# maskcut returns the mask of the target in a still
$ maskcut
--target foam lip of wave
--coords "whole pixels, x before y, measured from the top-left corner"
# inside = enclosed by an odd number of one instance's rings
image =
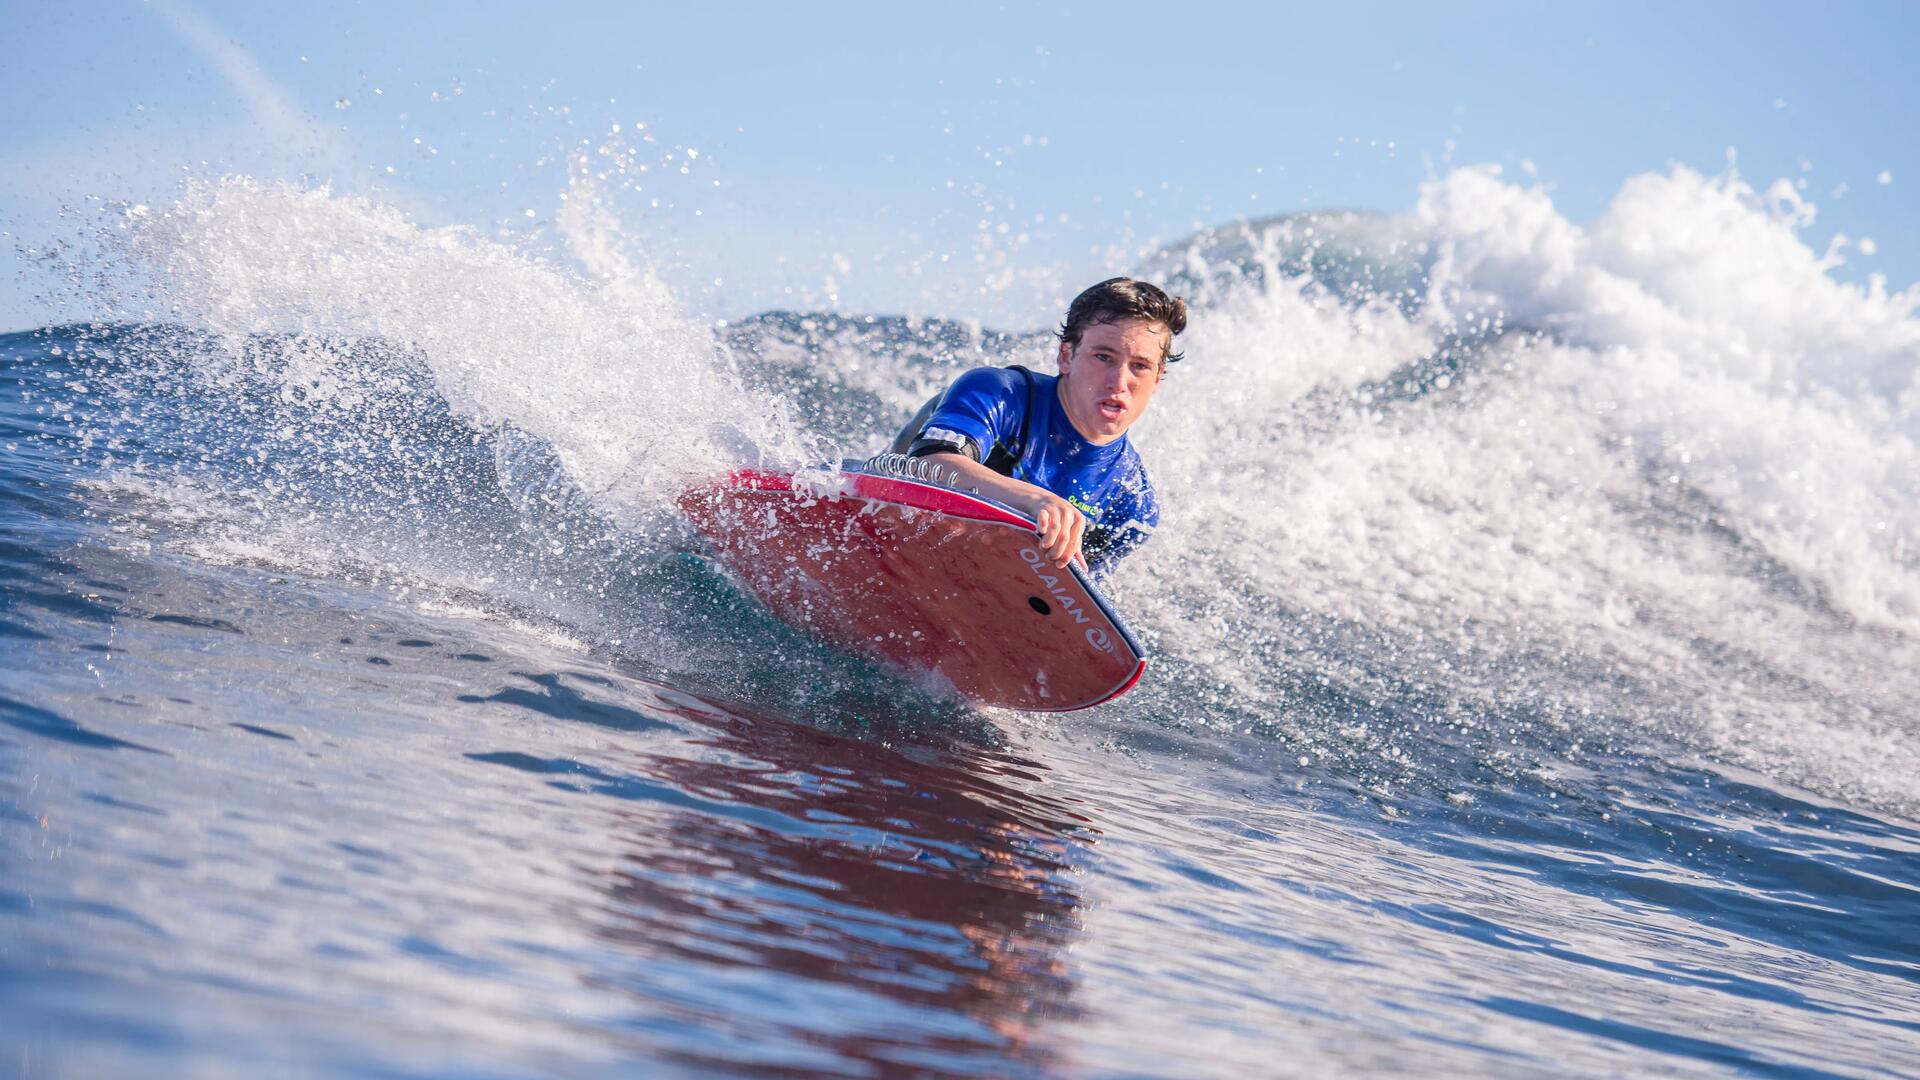
[[[1920,424],[1920,285],[1890,296],[1877,278],[1865,288],[1838,283],[1828,273],[1834,262],[1807,249],[1795,230],[1811,223],[1813,212],[1785,182],[1759,194],[1732,175],[1715,180],[1683,168],[1630,181],[1594,226],[1581,230],[1555,215],[1542,192],[1504,186],[1490,169],[1464,170],[1424,193],[1419,213],[1441,236],[1433,290],[1447,311],[1497,306],[1524,322],[1553,327],[1562,339],[1585,348],[1583,370],[1565,367],[1556,378],[1645,444],[1660,447],[1663,468],[1705,492],[1795,570],[1815,580],[1851,617],[1913,630],[1920,629]]]
[[[1209,306],[1188,332],[1190,356],[1140,430],[1169,512],[1154,564],[1204,569],[1161,584],[1126,566],[1175,653],[1201,657],[1234,698],[1285,710],[1289,680],[1270,677],[1269,666],[1339,669],[1369,640],[1387,669],[1488,702],[1558,702],[1575,715],[1623,716],[1660,731],[1679,727],[1722,754],[1873,801],[1915,805],[1913,636],[1920,629],[1915,554],[1920,522],[1913,379],[1920,353],[1919,291],[1841,285],[1797,236],[1810,210],[1780,194],[1683,170],[1631,180],[1602,219],[1584,230],[1560,218],[1543,192],[1505,184],[1494,169],[1470,169],[1427,186],[1417,212],[1428,270],[1419,304],[1354,301],[1300,268],[1312,261],[1254,233],[1224,268],[1189,250],[1189,279],[1209,284]],[[1309,614],[1349,626],[1336,650],[1298,625]],[[1460,377],[1396,385],[1441,356]],[[1622,685],[1642,685],[1649,700],[1622,698]],[[1861,664],[1881,678],[1861,687]]]
[[[782,405],[745,392],[716,353],[710,333],[688,321],[658,280],[620,256],[616,223],[587,186],[576,186],[561,222],[571,249],[593,274],[586,279],[458,228],[421,229],[393,210],[358,198],[233,178],[215,186],[193,185],[176,208],[134,218],[132,249],[164,282],[170,317],[236,343],[254,334],[293,335],[310,341],[383,341],[393,352],[420,356],[453,412],[485,430],[507,425],[547,442],[577,484],[614,512],[640,515],[659,510],[690,480],[711,473],[741,448],[720,440],[745,435],[754,452],[780,460],[817,458]],[[322,390],[332,357],[322,351],[310,358],[308,384]]]

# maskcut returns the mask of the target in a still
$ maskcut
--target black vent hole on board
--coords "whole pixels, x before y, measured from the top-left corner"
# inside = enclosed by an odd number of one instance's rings
[[[1039,614],[1044,616],[1051,614],[1051,606],[1044,600],[1037,596],[1030,596],[1028,600],[1029,605]]]

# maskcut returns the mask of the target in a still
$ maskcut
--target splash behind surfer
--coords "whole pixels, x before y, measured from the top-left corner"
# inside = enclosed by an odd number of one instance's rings
[[[1043,375],[1020,367],[973,369],[923,406],[896,438],[894,452],[933,457],[959,475],[960,485],[1026,514],[1037,522],[1047,558],[1062,568],[1082,553],[1095,576],[1104,576],[1120,559],[1140,546],[1159,522],[1158,504],[1141,458],[1125,436],[1158,390],[1167,364],[1181,358],[1171,350],[1173,336],[1186,328],[1186,303],[1146,282],[1119,276],[1091,286],[1072,301],[1059,334],[1058,376]]]

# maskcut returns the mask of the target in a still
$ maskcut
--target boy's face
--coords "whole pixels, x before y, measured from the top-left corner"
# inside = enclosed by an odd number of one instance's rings
[[[1138,318],[1125,318],[1086,326],[1076,347],[1063,342],[1059,351],[1060,398],[1071,422],[1083,438],[1096,444],[1107,444],[1119,438],[1141,417],[1160,383],[1171,334],[1165,324]]]

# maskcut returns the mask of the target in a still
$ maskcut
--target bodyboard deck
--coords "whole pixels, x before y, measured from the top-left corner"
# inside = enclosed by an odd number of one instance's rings
[[[999,503],[934,483],[851,463],[838,472],[813,475],[742,469],[681,496],[680,508],[747,588],[781,619],[843,648],[869,656],[978,703],[1029,711],[1072,711],[1113,699],[1136,685],[1146,665],[1143,652],[1079,564],[1062,570],[1044,559],[1033,521]]]

